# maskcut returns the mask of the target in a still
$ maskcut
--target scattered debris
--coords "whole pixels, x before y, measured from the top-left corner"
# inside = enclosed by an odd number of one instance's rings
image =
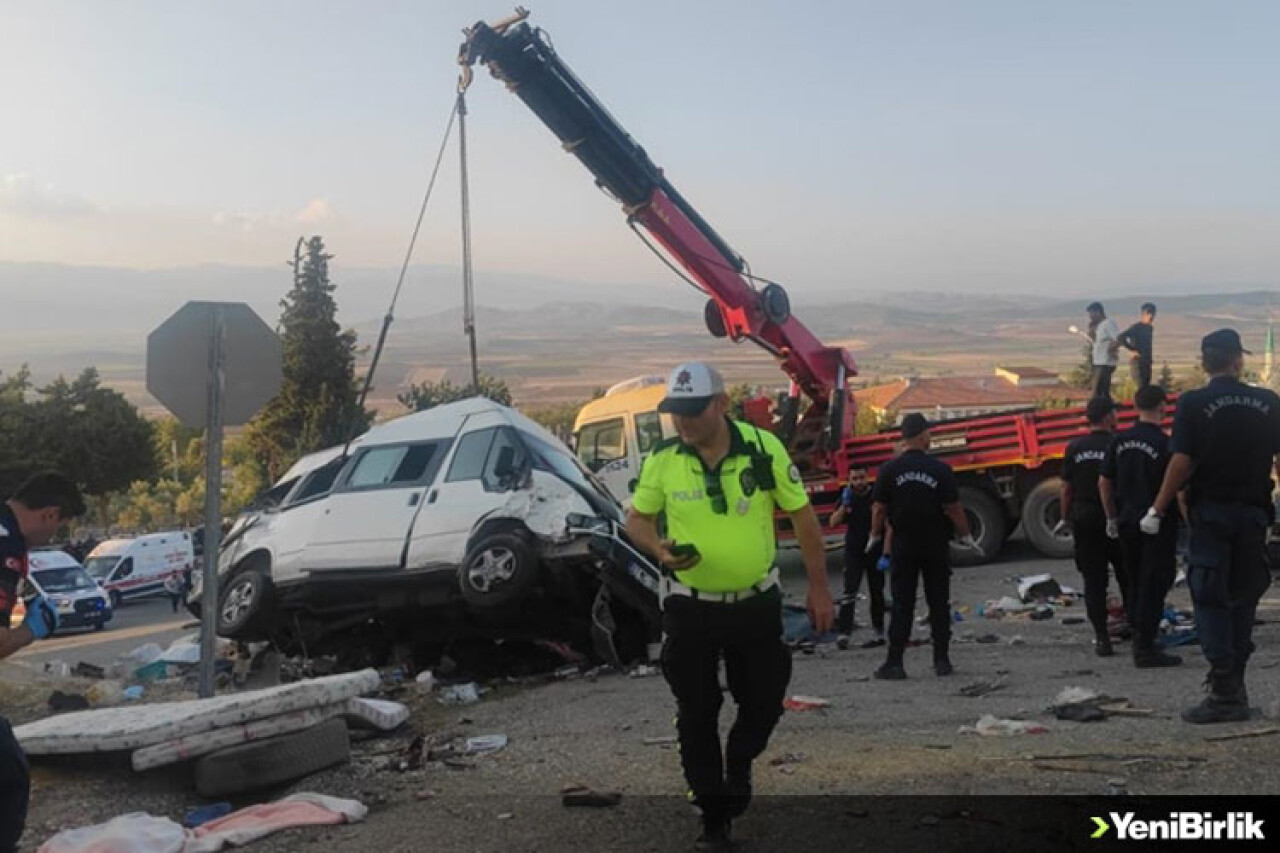
[[[802,763],[807,760],[807,756],[802,753],[785,753],[770,759],[769,765],[775,767],[780,767],[786,765]]]
[[[49,661],[44,663],[43,672],[47,675],[57,678],[68,678],[71,674],[71,669],[68,664],[62,661]]]
[[[409,707],[397,702],[356,697],[348,700],[343,710],[348,722],[370,726],[382,731],[391,731],[396,729],[410,717]]]
[[[932,815],[923,815],[920,820],[920,824],[926,826],[937,826],[941,823],[939,817]]]
[[[1032,722],[998,718],[987,713],[980,718],[975,726],[960,726],[959,734],[978,734],[984,736],[1011,736],[1029,734],[1041,734],[1049,731],[1045,726]]]
[[[1248,738],[1267,736],[1276,734],[1280,734],[1280,727],[1268,727],[1265,728],[1233,733],[1223,735],[1219,735],[1204,737],[1207,742],[1220,742]]]
[[[479,687],[473,682],[441,688],[436,700],[443,705],[468,705],[479,701]]]
[[[124,690],[119,682],[112,680],[104,680],[92,685],[85,694],[90,704],[95,708],[116,706],[124,700]]]
[[[635,667],[629,673],[629,677],[634,678],[645,678],[659,675],[661,671],[659,667],[641,664]]]
[[[974,641],[975,643],[982,644],[995,644],[1000,642],[1000,636],[993,634],[988,634],[977,637]]]
[[[1086,688],[1073,686],[1065,688],[1059,692],[1053,701],[1052,707],[1076,704],[1097,700],[1102,698],[1096,691]]]
[[[1058,706],[1052,709],[1055,716],[1059,720],[1075,722],[1092,722],[1105,720],[1107,715],[1101,708],[1088,702]]]
[[[104,668],[84,661],[77,663],[71,670],[71,674],[78,677],[94,679],[102,679],[106,676]]]
[[[420,693],[424,695],[431,693],[434,689],[435,685],[434,673],[430,670],[424,670],[415,677],[415,683]]]
[[[56,689],[49,697],[48,704],[50,711],[57,713],[84,710],[90,708],[90,701],[84,696],[79,694],[65,693]]]
[[[1012,646],[1016,646],[1025,645],[1025,639],[1020,635],[1015,635],[1008,640],[1008,645]]]
[[[435,791],[430,789],[423,789],[425,790],[418,791],[414,793],[414,798],[419,801],[424,801],[432,799],[437,795]]]
[[[194,828],[230,814],[234,809],[230,802],[219,802],[199,807],[188,812],[183,821],[184,825],[189,828]]]
[[[512,819],[514,817],[514,813],[506,812],[508,813],[501,813],[496,816],[498,820],[503,821]]]
[[[562,792],[562,805],[566,807],[590,807],[595,808],[619,806],[623,795],[619,792],[599,792],[580,786]]]
[[[796,712],[827,708],[831,705],[829,700],[818,697],[795,695],[784,700],[783,707],[787,710]]]
[[[494,734],[468,738],[465,743],[464,750],[466,754],[471,755],[483,754],[500,751],[508,745],[508,737],[504,734]]]
[[[1053,608],[1046,604],[1040,604],[1029,614],[1029,618],[1034,621],[1044,621],[1053,618],[1054,614]]]
[[[1062,619],[1062,623],[1064,626],[1069,625],[1076,625],[1085,624],[1087,620],[1083,617],[1066,617]]]
[[[124,689],[122,692],[122,697],[127,700],[132,701],[137,701],[141,699],[144,693],[144,687],[140,685],[135,685]]]
[[[1054,597],[1062,597],[1063,589],[1055,579],[1049,574],[1038,574],[1019,579],[1018,587],[1018,595],[1023,602],[1044,601]]]
[[[678,743],[678,738],[675,736],[660,736],[658,737],[647,737],[643,739],[643,745],[669,745]]]
[[[981,681],[966,685],[960,688],[958,692],[959,695],[971,698],[975,698],[987,695],[1003,689],[1007,686],[1003,679],[999,679],[995,681]]]

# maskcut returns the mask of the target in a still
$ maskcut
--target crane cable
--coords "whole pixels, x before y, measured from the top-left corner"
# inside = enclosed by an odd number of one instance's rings
[[[352,419],[341,456],[346,457],[364,411],[364,407],[372,384],[372,380],[382,354],[389,328],[394,319],[394,312],[414,251],[426,210],[434,188],[447,145],[455,120],[465,107],[461,90],[453,104],[417,217],[387,312],[383,319],[378,339]]]

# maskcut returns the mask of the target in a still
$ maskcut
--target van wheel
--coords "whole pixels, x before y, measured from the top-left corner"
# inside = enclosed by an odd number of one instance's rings
[[[253,641],[266,639],[272,593],[270,581],[263,572],[250,565],[232,576],[220,598],[218,613],[217,633],[221,636],[239,640]]]
[[[117,590],[113,590],[109,592],[110,601],[113,610],[119,609],[122,603],[122,594]]]
[[[513,530],[504,530],[483,535],[476,540],[468,551],[460,569],[459,580],[463,598],[470,605],[477,608],[494,608],[509,604],[521,598],[538,582],[538,562],[530,544],[525,536]]]
[[[951,546],[951,562],[957,566],[970,566],[984,564],[994,559],[1004,544],[1008,524],[1002,508],[997,500],[985,490],[970,486],[960,486],[959,491],[960,501],[966,514],[972,535],[980,548],[980,554]]]
[[[1029,543],[1043,556],[1056,559],[1064,559],[1072,556],[1074,547],[1073,536],[1069,533],[1055,535],[1053,529],[1061,519],[1060,492],[1060,481],[1054,477],[1040,482],[1026,498],[1022,511],[1022,526]]]

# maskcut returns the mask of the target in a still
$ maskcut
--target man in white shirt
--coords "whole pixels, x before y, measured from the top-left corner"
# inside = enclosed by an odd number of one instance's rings
[[[1118,363],[1119,338],[1120,334],[1118,327],[1114,320],[1107,318],[1102,303],[1092,302],[1086,309],[1090,320],[1088,336],[1093,343],[1092,359],[1093,369],[1093,396],[1098,397],[1110,397],[1112,376]]]

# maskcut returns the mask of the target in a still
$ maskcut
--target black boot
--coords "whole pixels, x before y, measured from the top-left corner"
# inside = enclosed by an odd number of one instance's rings
[[[1200,704],[1184,710],[1181,715],[1184,721],[1197,725],[1230,722],[1240,722],[1249,720],[1249,706],[1243,683],[1235,671],[1223,673],[1211,672],[1206,682],[1210,692]]]
[[[1166,653],[1156,648],[1152,642],[1135,640],[1133,648],[1133,656],[1135,667],[1140,668],[1159,668],[1181,665],[1182,659],[1178,656]]]
[[[1114,655],[1114,652],[1109,634],[1105,628],[1096,631],[1095,642],[1095,652],[1098,657],[1109,657]]]
[[[702,832],[695,841],[694,846],[695,851],[706,851],[710,853],[723,853],[732,849],[732,843],[730,837],[730,822],[727,817],[704,814],[702,820]]]
[[[1249,706],[1249,699],[1245,682],[1245,672],[1247,662],[1237,663],[1233,669],[1233,675],[1237,680],[1239,693],[1247,709]]]
[[[903,680],[907,678],[903,665],[903,650],[891,646],[885,663],[874,672],[874,677],[883,680]]]
[[[955,670],[950,660],[947,651],[944,650],[939,653],[935,653],[933,663],[935,674],[940,677],[950,676]]]

